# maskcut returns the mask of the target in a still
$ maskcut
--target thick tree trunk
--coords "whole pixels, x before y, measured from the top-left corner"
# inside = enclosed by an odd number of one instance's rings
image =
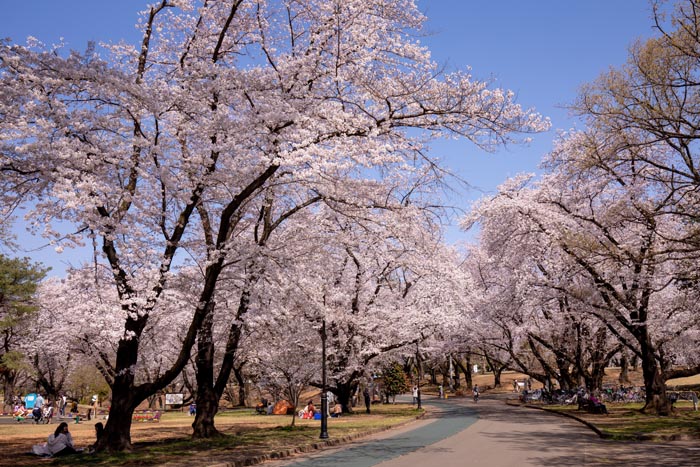
[[[482,349],[487,364],[493,373],[494,375],[494,387],[502,387],[501,379],[502,371],[507,367],[500,362],[490,358],[486,351]]]
[[[647,380],[646,373],[652,371],[655,373],[649,376],[650,381],[645,381],[646,395],[646,403],[643,409],[644,413],[651,413],[664,416],[670,415],[673,410],[672,405],[666,394],[665,382],[657,368],[656,370],[648,369],[646,365],[642,361],[643,371],[645,374],[645,380]]]
[[[501,379],[501,375],[504,368],[499,365],[500,366],[492,367],[492,368],[494,376],[494,387],[498,388],[502,386]]]
[[[332,389],[337,399],[337,403],[340,403],[342,407],[344,413],[353,413],[351,401],[352,396],[357,389],[358,383],[353,381],[354,382],[349,382],[341,383],[336,381],[336,387]]]
[[[130,430],[134,411],[140,401],[136,400],[134,396],[133,385],[133,377],[129,376],[125,378],[118,378],[112,387],[112,395],[109,416],[106,423],[103,436],[98,441],[97,450],[106,450],[111,452],[128,451],[132,449]]]
[[[242,365],[240,366],[235,366],[233,369],[234,376],[238,384],[238,405],[242,407],[246,405],[246,399],[247,397],[245,383],[245,378],[243,373],[243,369]]]
[[[585,379],[586,387],[593,391],[602,389],[603,382],[603,378],[605,374],[605,370],[616,351],[612,349],[606,348],[607,334],[607,328],[600,328],[595,334],[592,347],[589,351],[590,357],[590,361],[586,367],[581,369]]]
[[[631,383],[629,377],[629,362],[627,354],[624,350],[621,355],[620,364],[620,374],[618,379],[619,385],[628,385]]]
[[[570,372],[570,362],[564,358],[557,358],[556,361],[558,369],[558,373],[556,377],[559,387],[564,390],[569,390],[577,386],[574,375]]]
[[[139,350],[139,341],[137,337],[130,337],[120,339],[117,350],[115,367],[117,371],[111,386],[112,395],[109,416],[105,425],[103,436],[97,441],[96,450],[101,451],[106,450],[112,452],[132,450],[130,431],[134,411],[140,402],[144,400],[152,392],[144,393],[136,389],[134,372],[130,370],[137,365]],[[146,322],[147,318],[142,316],[135,319],[127,320],[125,329],[128,336],[131,332],[135,336],[140,336]]]
[[[253,283],[256,279],[254,275],[250,275],[248,283],[241,295],[235,321],[230,325],[224,356],[215,382],[214,379],[214,359],[213,322],[205,322],[200,332],[200,341],[197,362],[198,387],[203,389],[198,390],[197,416],[193,425],[194,430],[193,437],[198,438],[207,438],[220,435],[214,426],[214,418],[219,408],[219,404],[234,368],[235,357],[240,341],[242,333],[240,321],[248,311],[250,292]],[[242,374],[239,380],[241,387],[246,388]],[[213,310],[209,315],[213,321]],[[243,402],[246,394],[243,394]]]
[[[3,390],[4,406],[3,411],[8,413],[12,412],[14,400],[13,399],[15,395],[15,385],[16,375],[3,374]],[[8,373],[13,373],[15,372],[10,372],[8,369]]]
[[[586,387],[592,390],[601,390],[603,385],[603,380],[605,373],[605,368],[608,362],[601,359],[596,359],[591,362],[591,368],[590,372],[586,376]]]
[[[450,365],[446,364],[445,365],[441,365],[440,370],[442,384],[445,390],[452,389],[452,381],[449,374],[449,366]]]
[[[194,422],[192,424],[193,432],[192,437],[196,439],[213,438],[221,434],[216,428],[214,422],[214,418],[219,408],[219,400],[214,391],[211,387],[205,390],[200,387],[196,398],[197,409]]]
[[[667,397],[666,392],[666,385],[661,371],[655,357],[648,333],[644,330],[640,330],[641,338],[638,339],[641,345],[641,349],[642,357],[641,362],[644,379],[646,394],[646,402],[642,412],[665,416],[670,415],[673,409],[671,403]]]
[[[465,365],[462,369],[465,375],[465,380],[466,384],[469,389],[473,388],[472,369],[471,359],[470,354],[466,354],[466,361]],[[461,362],[459,365],[461,366]]]
[[[196,361],[196,371],[197,389],[196,401],[197,409],[194,421],[192,425],[193,429],[192,437],[196,439],[215,437],[220,434],[214,424],[214,419],[219,407],[219,398],[214,387],[214,354],[213,331],[213,305],[206,316],[198,335],[198,347]]]

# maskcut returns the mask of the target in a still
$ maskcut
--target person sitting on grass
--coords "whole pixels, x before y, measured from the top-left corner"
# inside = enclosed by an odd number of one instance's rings
[[[103,423],[99,422],[94,425],[95,430],[96,440],[94,444],[87,448],[87,452],[89,453],[93,453],[96,451],[98,443],[99,443],[104,434],[104,428]]]
[[[68,429],[68,424],[64,422],[59,424],[54,433],[49,436],[46,444],[33,446],[32,451],[35,454],[41,456],[54,456],[54,457],[78,453],[82,452],[74,448],[72,437]]]
[[[308,403],[307,405],[301,412],[301,418],[306,419],[313,419],[315,414],[316,410],[311,399]]]
[[[28,413],[27,409],[25,408],[24,404],[17,406],[13,414],[13,415],[16,419],[17,422],[21,422],[27,417]]]
[[[340,417],[342,414],[342,404],[338,403],[336,403],[333,410],[331,417],[336,418]]]

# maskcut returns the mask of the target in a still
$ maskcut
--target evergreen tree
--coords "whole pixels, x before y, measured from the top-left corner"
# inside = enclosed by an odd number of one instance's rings
[[[390,397],[395,398],[396,395],[409,391],[410,387],[404,371],[402,367],[399,363],[395,363],[390,365],[383,370],[383,375],[382,379],[383,385],[383,391],[385,395],[387,403],[388,403]]]
[[[17,348],[19,341],[31,332],[31,315],[38,310],[33,300],[39,283],[44,278],[49,269],[37,263],[31,264],[28,258],[18,259],[12,259],[0,254],[0,375],[2,379],[5,404],[11,404],[14,393],[14,387],[19,373],[26,363],[21,352]]]

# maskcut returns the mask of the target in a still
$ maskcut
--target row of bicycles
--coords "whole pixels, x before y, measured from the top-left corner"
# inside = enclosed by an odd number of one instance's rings
[[[567,405],[579,405],[581,401],[590,399],[591,395],[585,388],[578,388],[576,389],[566,390],[558,389],[551,391],[545,389],[527,390],[521,392],[519,397],[522,402],[538,402],[546,404]],[[604,388],[597,397],[603,402],[643,402],[645,399],[645,393],[644,388],[634,387],[620,387],[614,388]]]

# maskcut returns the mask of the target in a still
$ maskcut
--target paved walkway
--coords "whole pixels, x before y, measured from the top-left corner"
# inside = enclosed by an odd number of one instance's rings
[[[399,429],[339,448],[323,451],[310,456],[264,464],[269,467],[368,467],[372,466],[385,467],[463,467],[467,465],[482,467],[525,467],[624,466],[647,467],[670,466],[700,466],[700,442],[661,444],[602,440],[585,426],[573,420],[538,410],[509,406],[502,401],[485,397],[477,404],[465,399],[431,400],[431,416]]]
[[[431,403],[432,414],[429,419],[416,422],[398,430],[394,430],[389,434],[381,434],[368,441],[352,443],[349,447],[324,451],[320,456],[316,455],[301,461],[289,461],[265,465],[285,465],[297,467],[316,467],[332,465],[338,467],[369,467],[377,465],[385,460],[399,457],[446,439],[464,430],[475,423],[478,419],[474,410],[461,405],[449,404],[436,400]]]

